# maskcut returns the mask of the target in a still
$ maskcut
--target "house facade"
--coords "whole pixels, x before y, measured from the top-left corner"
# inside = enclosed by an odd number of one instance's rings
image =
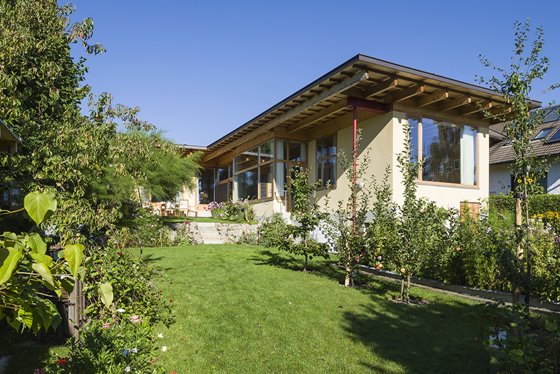
[[[299,165],[309,166],[312,182],[318,180],[326,187],[319,192],[321,200],[327,197],[330,207],[334,210],[340,200],[347,200],[351,189],[341,163],[341,154],[352,157],[357,132],[362,136],[356,157],[358,163],[368,155],[369,165],[363,183],[373,177],[380,181],[388,167],[390,171],[390,182],[395,202],[402,202],[403,186],[396,156],[404,149],[404,124],[409,123],[411,130],[412,159],[421,160],[423,165],[418,176],[418,194],[434,201],[441,206],[458,208],[463,201],[478,202],[487,197],[489,192],[489,133],[492,122],[484,114],[484,110],[500,115],[508,110],[507,101],[496,92],[474,85],[362,55],[357,55],[256,117],[206,147],[191,150],[186,146],[185,151],[203,151],[202,164],[204,168],[198,180],[198,190],[181,194],[179,201],[198,200],[197,210],[204,210],[204,204],[229,200],[252,199],[257,216],[263,217],[276,212],[281,213],[290,211],[290,197],[286,188],[290,166]],[[539,102],[531,102],[531,106],[538,107]]]
[[[537,128],[532,140],[533,150],[537,157],[546,158],[550,164],[546,175],[537,182],[543,187],[545,193],[556,194],[560,194],[560,106],[555,106],[547,109],[541,125]],[[491,140],[489,173],[490,177],[489,194],[506,194],[512,191],[512,187],[515,183],[511,170],[511,166],[516,157],[513,148],[507,141],[503,134],[504,124],[491,125]]]

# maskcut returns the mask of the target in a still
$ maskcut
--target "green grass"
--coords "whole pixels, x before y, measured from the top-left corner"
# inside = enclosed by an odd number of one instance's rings
[[[167,273],[170,284],[165,285],[167,295],[174,299],[177,321],[169,330],[161,329],[165,336],[162,342],[170,349],[161,356],[167,372],[188,373],[291,373],[295,372],[314,373],[338,372],[351,373],[385,372],[390,373],[459,373],[488,372],[489,359],[481,339],[481,321],[476,317],[477,305],[467,300],[415,288],[412,294],[430,302],[426,305],[401,305],[390,300],[398,291],[398,284],[371,278],[367,287],[348,289],[338,284],[341,275],[325,262],[314,263],[314,271],[306,273],[300,271],[300,260],[277,251],[254,246],[207,245],[190,247],[145,249],[144,253],[150,255]]]

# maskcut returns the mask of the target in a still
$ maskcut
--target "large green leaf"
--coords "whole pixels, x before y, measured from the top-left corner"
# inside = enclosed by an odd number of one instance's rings
[[[51,215],[55,211],[57,207],[57,202],[53,193],[47,192],[31,192],[25,196],[24,201],[24,207],[29,215],[33,220],[38,225]]]
[[[109,283],[104,283],[100,285],[99,286],[99,290],[101,298],[101,300],[108,309],[111,305],[113,301],[113,289],[111,284]]]
[[[46,252],[47,246],[46,244],[38,233],[33,233],[27,236],[27,245],[31,248],[33,252],[44,255]]]
[[[9,248],[0,248],[0,284],[6,283],[10,279],[18,264],[22,256],[22,252],[21,249]]]
[[[44,279],[46,283],[54,289],[56,287],[55,286],[52,274],[49,268],[43,263],[33,263],[32,265],[32,269],[38,273]]]
[[[83,259],[83,255],[84,247],[82,244],[67,244],[64,248],[64,257],[68,263],[72,274],[76,278],[78,277],[78,273],[80,269],[81,263]]]
[[[53,262],[53,259],[49,256],[45,254],[34,253],[30,253],[30,256],[38,263],[42,263],[46,265],[46,266],[50,268]]]

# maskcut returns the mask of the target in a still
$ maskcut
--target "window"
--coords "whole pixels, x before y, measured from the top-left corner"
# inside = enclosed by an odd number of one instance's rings
[[[559,129],[548,139],[547,143],[557,142],[560,141],[560,129]]]
[[[306,157],[306,143],[295,141],[290,141],[282,139],[276,139],[276,172],[275,181],[276,185],[275,188],[277,197],[283,198],[287,195],[286,184],[288,183],[288,179],[287,175],[290,168],[296,165],[305,165]]]
[[[546,138],[548,134],[552,131],[552,128],[544,128],[546,129],[542,129],[533,139],[534,140],[538,140]]]
[[[427,118],[410,118],[409,122],[411,129],[411,162],[421,162],[419,180],[426,181],[471,185],[476,185],[476,170],[477,160],[476,156],[477,138],[477,129],[466,125],[459,125]]]
[[[234,167],[235,195],[236,199],[266,199],[272,197],[272,166],[274,150],[274,145],[271,140],[241,154],[234,158]]]
[[[320,180],[323,187],[327,186],[328,184],[332,185],[336,185],[336,164],[337,160],[336,153],[336,135],[332,135],[327,137],[317,140],[317,180]]]

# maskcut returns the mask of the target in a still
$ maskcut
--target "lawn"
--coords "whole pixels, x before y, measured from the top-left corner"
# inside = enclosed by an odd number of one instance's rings
[[[427,301],[429,305],[401,305],[390,300],[398,291],[398,285],[374,278],[357,289],[348,289],[338,284],[339,273],[326,262],[314,262],[314,270],[307,273],[299,271],[299,259],[263,247],[231,245],[206,245],[187,247],[144,249],[144,253],[165,269],[169,279],[164,286],[168,296],[174,300],[177,322],[168,330],[162,329],[168,350],[161,356],[167,372],[188,373],[220,372],[225,373],[255,373],[301,372],[310,373],[341,372],[349,373],[372,372],[403,373],[462,373],[487,372],[489,359],[482,342],[481,322],[476,316],[477,304],[440,293],[414,289],[413,294]]]

